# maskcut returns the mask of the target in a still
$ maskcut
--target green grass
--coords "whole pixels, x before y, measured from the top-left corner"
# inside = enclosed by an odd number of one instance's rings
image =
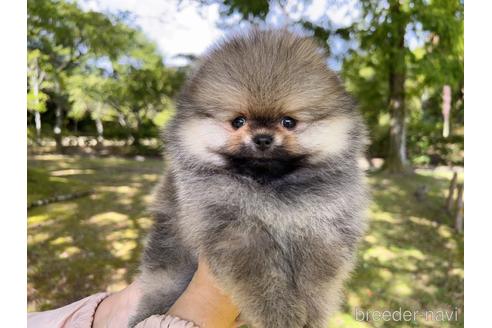
[[[90,190],[96,191],[90,196],[34,208],[28,212],[28,307],[30,311],[51,309],[79,299],[90,294],[106,290],[113,291],[126,286],[132,279],[136,271],[144,237],[151,221],[146,209],[150,201],[151,190],[158,180],[162,169],[162,161],[155,159],[138,161],[113,157],[99,158],[53,155],[38,155],[30,158],[28,164],[28,202],[61,194]],[[455,233],[451,226],[451,219],[442,208],[451,173],[445,171],[437,172],[422,170],[411,176],[389,176],[382,173],[370,174],[368,179],[371,186],[373,201],[369,209],[370,227],[359,251],[359,261],[345,292],[346,300],[341,312],[332,318],[330,327],[463,327],[463,316],[460,312],[458,322],[425,320],[419,316],[415,322],[387,322],[383,321],[357,322],[353,315],[355,307],[365,311],[388,310],[451,310],[463,307],[463,237]],[[412,194],[420,185],[426,185],[429,189],[427,199],[418,202]]]
[[[62,194],[68,194],[84,190],[89,189],[87,185],[83,181],[71,180],[56,174],[52,176],[48,170],[41,168],[28,168],[27,179],[29,187],[29,191],[27,196],[28,204],[49,197]]]
[[[106,290],[117,290],[131,281],[137,267],[143,238],[151,221],[146,209],[149,203],[151,190],[158,180],[162,166],[161,161],[148,159],[142,162],[117,158],[105,158],[69,157],[57,155],[41,155],[29,160],[28,183],[29,199],[40,199],[75,191],[92,190],[96,192],[90,196],[34,208],[28,212],[28,310],[44,310],[63,305],[93,293]]]
[[[348,284],[344,314],[337,315],[332,321],[331,327],[463,327],[463,314],[459,314],[458,321],[439,322],[430,320],[426,321],[420,315],[415,322],[387,322],[381,321],[361,324],[355,321],[353,313],[355,308],[367,311],[399,310],[422,311],[449,311],[463,308],[463,281],[464,277],[463,260],[463,236],[459,235],[450,227],[451,217],[442,209],[452,173],[434,173],[427,171],[420,171],[416,175],[399,177],[375,174],[369,176],[373,200],[370,209],[370,227],[360,249],[358,266]],[[417,201],[413,193],[421,184],[429,187],[428,197],[423,201]]]

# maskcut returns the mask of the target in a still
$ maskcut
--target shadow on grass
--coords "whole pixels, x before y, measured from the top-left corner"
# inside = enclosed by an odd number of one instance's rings
[[[63,188],[36,187],[31,189],[38,190],[37,197],[44,197],[53,192],[65,192],[74,186],[91,188],[97,191],[92,196],[65,202],[56,203],[30,210],[28,214],[28,296],[29,310],[44,310],[64,305],[96,292],[120,289],[130,282],[136,272],[142,247],[142,239],[151,222],[145,210],[150,200],[151,189],[158,180],[161,162],[143,163],[118,159],[112,161],[93,159],[79,159],[69,163],[70,169],[66,167],[66,161],[43,160],[29,162],[30,166],[35,168],[38,182],[51,183],[51,177],[65,174]],[[38,179],[43,173],[47,177]]]
[[[349,282],[346,294],[347,300],[343,308],[344,312],[333,319],[331,327],[463,327],[463,237],[455,233],[450,224],[452,220],[443,208],[445,193],[449,180],[444,177],[436,177],[431,175],[391,176],[379,173],[369,177],[373,198],[370,211],[370,228],[360,248],[358,266]],[[419,311],[459,311],[458,321],[448,321],[426,320],[423,315],[411,322],[393,321],[382,321],[357,322],[354,317],[355,309],[366,311],[400,310]],[[413,194],[420,185],[426,185],[430,189],[424,201],[417,201]]]

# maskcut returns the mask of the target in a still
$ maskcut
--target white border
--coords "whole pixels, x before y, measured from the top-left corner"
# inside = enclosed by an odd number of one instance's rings
[[[465,321],[468,327],[483,327],[485,322],[489,322],[492,273],[492,267],[490,263],[492,247],[492,215],[491,211],[492,199],[492,167],[491,163],[492,119],[492,85],[491,81],[492,71],[491,42],[490,44],[492,1],[472,1],[466,3],[465,14],[465,128],[466,132],[465,143],[466,157],[465,182],[465,196],[466,200],[465,211]]]
[[[492,2],[482,1],[480,2],[467,2],[465,38],[466,52],[465,96],[466,110],[466,196],[465,236],[466,244],[465,253],[466,271],[465,322],[470,327],[480,327],[487,321],[490,305],[486,300],[490,299],[492,270],[490,264],[492,214],[490,213],[492,172],[491,157],[492,107],[490,98],[492,94],[491,46],[490,42]],[[25,326],[26,298],[26,112],[25,108],[26,76],[26,1],[17,0],[0,2],[2,45],[0,56],[1,69],[0,82],[2,115],[0,127],[1,135],[1,171],[2,192],[1,197],[2,209],[0,221],[1,229],[1,238],[2,279],[3,285],[0,307],[3,313],[2,326],[18,327]]]
[[[26,205],[26,109],[26,40],[27,30],[26,26],[27,8],[26,2],[21,0],[0,2],[1,45],[0,60],[1,69],[0,76],[0,88],[1,92],[0,105],[1,110],[0,129],[1,197],[0,238],[2,295],[0,299],[0,307],[2,315],[2,327],[21,327],[26,326],[26,293],[27,269],[26,250],[27,246],[26,223],[27,214]]]

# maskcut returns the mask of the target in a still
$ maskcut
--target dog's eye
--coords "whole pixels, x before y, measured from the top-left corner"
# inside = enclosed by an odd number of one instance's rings
[[[288,129],[293,129],[296,125],[297,124],[296,120],[290,117],[284,117],[281,122],[283,126],[284,127]]]
[[[244,116],[240,116],[238,117],[237,117],[231,122],[232,126],[236,129],[238,129],[244,125],[245,125],[246,122],[246,118]]]

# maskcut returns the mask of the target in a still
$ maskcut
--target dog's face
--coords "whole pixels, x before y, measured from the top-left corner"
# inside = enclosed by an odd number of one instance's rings
[[[352,105],[335,75],[327,69],[322,55],[312,41],[295,37],[287,32],[257,32],[251,36],[231,40],[209,54],[203,61],[188,83],[178,103],[182,118],[178,134],[181,146],[198,161],[242,174],[263,178],[273,178],[280,177],[304,166],[316,164],[341,153],[349,147],[350,132],[355,127],[351,116]]]
[[[250,175],[269,175],[273,177],[279,177],[305,165],[315,164],[329,156],[334,156],[343,151],[348,145],[351,122],[350,118],[336,117],[327,117],[322,119],[311,121],[304,119],[302,113],[288,112],[268,117],[255,115],[249,112],[232,112],[226,117],[219,117],[206,116],[194,118],[185,123],[181,131],[183,146],[199,160],[209,164],[230,169],[239,173]]]

